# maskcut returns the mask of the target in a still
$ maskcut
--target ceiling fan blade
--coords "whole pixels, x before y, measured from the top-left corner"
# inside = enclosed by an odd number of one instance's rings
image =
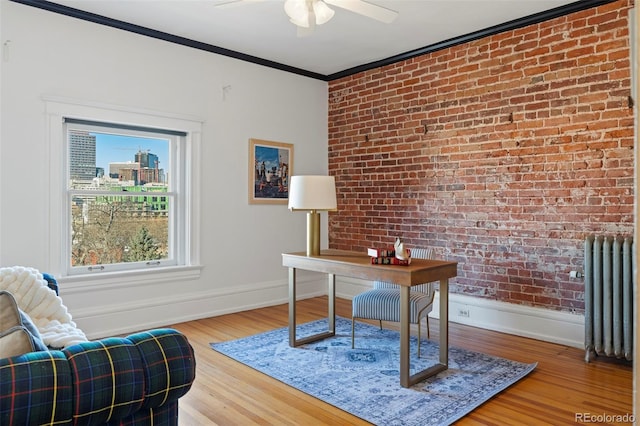
[[[387,8],[369,3],[363,0],[324,0],[325,3],[351,11],[385,23],[391,23],[398,16],[398,12]]]
[[[219,3],[215,4],[214,7],[222,9],[226,9],[244,5],[244,4],[248,4],[262,1],[264,0],[224,0]]]

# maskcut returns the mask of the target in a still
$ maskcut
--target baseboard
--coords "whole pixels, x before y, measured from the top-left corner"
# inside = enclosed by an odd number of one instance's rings
[[[572,347],[584,348],[584,316],[563,312],[526,306],[457,294],[449,294],[449,321],[476,327],[560,344]],[[342,278],[339,282],[339,297],[350,299],[357,294],[370,288],[370,284],[363,280]],[[439,318],[439,292],[435,293],[434,308],[429,317]]]
[[[288,286],[287,279],[229,287],[203,292],[186,293],[147,299],[143,302],[129,303],[124,302],[116,305],[101,306],[100,308],[82,308],[72,310],[73,319],[91,340],[112,336],[124,335],[137,331],[167,326],[179,323],[288,303]],[[298,274],[297,296],[298,300],[327,295],[326,279],[322,280],[313,275]]]
[[[578,348],[584,348],[584,316],[570,313],[532,307],[456,294],[449,294],[449,319],[453,322],[535,339]],[[432,315],[435,319],[439,317],[437,306],[439,306],[439,293],[436,293]]]
[[[97,309],[76,309],[73,313],[73,318],[90,339],[117,335],[189,321],[287,303],[288,299],[288,286],[286,279],[208,291],[149,299],[142,303],[122,303]],[[449,300],[449,321],[579,348],[584,348],[584,316],[450,293]],[[298,300],[327,295],[326,278],[322,274],[298,274]],[[337,277],[336,296],[350,300],[357,294],[370,288],[370,283],[364,280]],[[434,308],[431,317],[438,318],[438,309]],[[439,296],[437,292],[434,306],[439,306]]]

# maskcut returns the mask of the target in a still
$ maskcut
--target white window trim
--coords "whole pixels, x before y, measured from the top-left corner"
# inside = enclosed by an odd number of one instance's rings
[[[105,273],[109,271],[142,270],[151,268],[158,269],[163,267],[183,265],[188,258],[179,247],[183,242],[184,238],[178,237],[186,234],[185,225],[189,222],[182,219],[187,212],[188,206],[177,202],[189,197],[183,197],[187,173],[185,166],[190,162],[186,156],[186,149],[188,145],[184,134],[180,136],[176,135],[154,133],[151,129],[142,130],[125,129],[117,127],[119,123],[108,123],[116,126],[103,126],[98,123],[71,123],[65,124],[67,137],[70,129],[107,134],[112,133],[118,133],[130,135],[137,137],[159,137],[167,141],[171,162],[170,184],[169,191],[163,193],[170,201],[170,224],[168,238],[169,256],[156,262],[143,261],[96,265],[79,265],[69,268],[69,276],[82,275],[90,275],[93,268],[99,268],[96,273]],[[110,195],[120,195],[119,191],[115,193],[111,190],[101,191],[95,189],[87,190],[66,188],[66,201],[67,205],[72,202],[73,196],[78,194],[93,196],[97,194]],[[70,238],[66,238],[62,243],[65,244],[63,251],[68,254],[72,251]],[[67,216],[66,228],[70,230],[72,221],[70,216]],[[67,140],[64,158],[69,158],[68,144]],[[65,175],[69,176],[68,172],[71,165],[67,163]],[[64,262],[68,264],[69,258]],[[143,194],[138,192],[138,196]]]
[[[197,279],[200,274],[200,221],[201,167],[200,160],[202,124],[203,120],[194,117],[150,110],[113,105],[95,102],[86,102],[59,97],[43,97],[47,122],[49,169],[47,174],[50,178],[48,200],[42,206],[48,210],[49,224],[49,250],[47,262],[49,267],[46,272],[51,273],[69,289],[92,289],[99,283],[101,290],[110,285],[122,285],[123,277],[131,278],[131,283],[153,280],[162,282],[177,279]],[[62,253],[69,232],[65,224],[63,210],[66,206],[65,152],[64,117],[72,117],[78,119],[136,125],[181,131],[186,133],[186,153],[190,166],[184,173],[185,185],[185,196],[189,200],[182,223],[178,225],[185,230],[185,242],[184,265],[146,270],[122,271],[68,275],[65,263],[67,256]]]

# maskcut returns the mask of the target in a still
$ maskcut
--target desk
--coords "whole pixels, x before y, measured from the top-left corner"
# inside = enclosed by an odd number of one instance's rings
[[[372,265],[369,255],[354,252],[334,250],[322,250],[320,256],[306,256],[306,252],[286,253],[282,254],[283,266],[288,267],[289,293],[289,345],[293,347],[335,335],[335,275],[370,280],[380,280],[401,285],[400,320],[400,384],[404,387],[409,387],[414,384],[447,369],[448,365],[448,279],[457,276],[457,262],[433,260],[412,259],[411,265],[405,266],[381,265]],[[436,281],[440,281],[439,363],[410,376],[410,348],[409,295],[411,286]],[[320,272],[328,274],[328,331],[300,339],[296,339],[296,269]]]

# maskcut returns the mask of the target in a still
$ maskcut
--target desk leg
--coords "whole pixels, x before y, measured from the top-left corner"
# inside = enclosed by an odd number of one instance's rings
[[[335,274],[328,274],[328,331],[323,332],[313,335],[298,339],[296,337],[296,268],[289,268],[289,346],[295,347],[329,337],[336,335],[335,334]]]
[[[410,350],[409,297],[410,288],[406,286],[401,286],[400,313],[400,384],[404,387],[409,387],[448,368],[448,280],[444,279],[440,281],[440,306],[439,331],[440,329],[439,344],[439,362],[428,368],[411,375],[409,370],[410,364]]]
[[[409,305],[410,287],[406,286],[400,286],[400,382],[401,386],[406,388],[411,385],[410,374],[410,340]]]
[[[289,295],[289,346],[294,347],[295,346],[296,336],[296,268],[289,268],[288,271]]]
[[[335,274],[328,274],[328,317],[329,331],[331,335],[335,335],[335,324],[336,320],[335,309]]]
[[[439,359],[440,363],[446,368],[448,367],[448,279],[441,279],[439,287],[440,306],[439,319],[439,344],[440,348]]]

